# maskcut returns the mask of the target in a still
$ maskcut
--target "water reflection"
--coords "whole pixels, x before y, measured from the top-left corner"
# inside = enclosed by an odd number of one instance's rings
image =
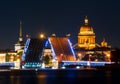
[[[93,71],[95,70],[39,70],[41,71],[23,72],[19,72],[19,70],[16,74],[16,72],[11,74],[11,72],[9,73],[0,74],[0,84],[83,84],[81,83],[85,84],[87,83],[98,84],[111,84],[120,80],[117,79],[118,74],[119,75],[120,75],[120,71],[111,71],[97,70]]]
[[[36,76],[31,76],[29,75],[25,76],[27,75],[23,76],[24,75],[19,76],[13,75],[15,76],[10,76],[10,84],[38,84],[37,81],[37,80]],[[6,84],[8,84],[7,82]]]

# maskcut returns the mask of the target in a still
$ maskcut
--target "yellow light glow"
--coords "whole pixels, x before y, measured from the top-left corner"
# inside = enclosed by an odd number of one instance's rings
[[[5,56],[7,54],[5,53],[1,53],[0,56]]]
[[[81,53],[78,53],[79,58],[81,55]]]
[[[107,57],[110,57],[110,54],[107,54]]]
[[[45,35],[44,34],[40,34],[40,38],[45,38]]]
[[[80,28],[80,32],[78,34],[78,46],[86,49],[91,49],[95,48],[96,44],[95,41],[95,37],[96,37],[93,29],[92,26],[88,25],[88,20],[87,15],[85,19],[84,22],[85,20],[84,26],[83,24]]]
[[[62,52],[60,55],[61,56],[63,56]]]

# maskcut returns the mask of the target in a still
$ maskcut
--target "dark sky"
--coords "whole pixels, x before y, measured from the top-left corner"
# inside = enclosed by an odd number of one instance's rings
[[[104,37],[110,46],[111,45],[114,47],[120,47],[120,1],[118,0],[62,0],[53,0],[13,0],[1,0],[0,3],[0,40],[0,49],[5,49],[9,48],[14,49],[14,44],[18,41],[19,33],[20,20],[22,20],[23,33],[24,41],[26,40],[25,38],[26,34],[28,34],[32,37],[39,37],[40,32],[44,32],[47,36],[49,36],[53,33],[54,33],[58,36],[64,36],[68,33],[72,34],[71,35],[71,41],[74,45],[77,41],[77,36],[79,32],[80,27],[83,23],[85,16],[88,16],[89,20],[89,22],[93,28],[96,35],[96,42],[100,44]]]

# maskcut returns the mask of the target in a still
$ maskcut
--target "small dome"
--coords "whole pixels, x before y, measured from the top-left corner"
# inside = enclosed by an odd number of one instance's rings
[[[83,24],[80,28],[80,34],[94,34],[93,28],[88,24],[88,19],[86,15],[84,22],[84,26]]]
[[[102,42],[101,43],[102,48],[103,47],[107,47],[107,43],[104,38]]]

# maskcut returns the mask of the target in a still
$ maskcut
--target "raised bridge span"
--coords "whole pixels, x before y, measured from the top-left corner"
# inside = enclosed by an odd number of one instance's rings
[[[73,52],[72,46],[70,40],[66,37],[50,37],[49,40],[50,43],[53,51],[59,63],[60,62],[64,60],[67,61],[75,61],[76,58],[75,57],[74,50]]]

